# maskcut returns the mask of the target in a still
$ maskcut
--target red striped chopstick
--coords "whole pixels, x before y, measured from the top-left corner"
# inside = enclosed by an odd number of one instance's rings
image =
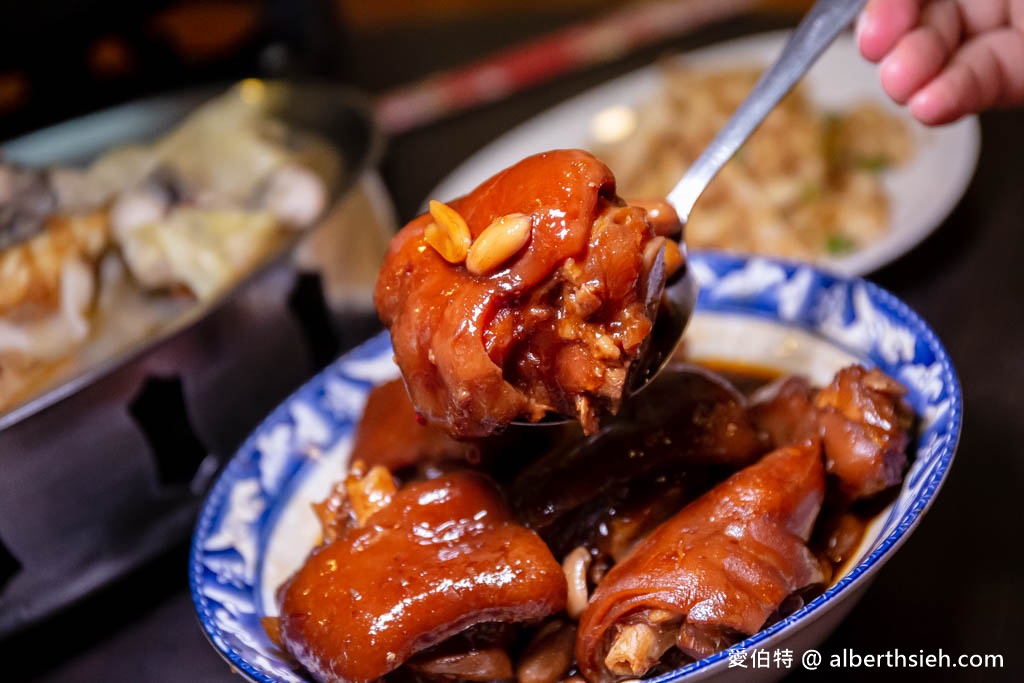
[[[627,6],[596,19],[554,33],[453,70],[433,75],[423,80],[394,89],[379,96],[376,105],[378,119],[385,133],[393,135],[430,123],[458,111],[500,100],[514,93],[572,71],[614,60],[652,42],[668,38],[700,26],[738,14],[756,4],[756,0],[655,0]]]

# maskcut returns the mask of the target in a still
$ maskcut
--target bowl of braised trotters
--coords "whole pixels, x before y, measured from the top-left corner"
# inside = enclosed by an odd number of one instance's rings
[[[332,364],[278,408],[241,448],[210,492],[194,534],[190,571],[195,606],[211,642],[236,670],[258,681],[509,680],[528,682],[702,679],[733,674],[730,662],[759,649],[787,649],[797,658],[832,630],[921,519],[948,473],[959,435],[962,403],[955,372],[934,332],[901,301],[870,283],[829,274],[808,265],[710,252],[687,254],[676,241],[680,228],[669,207],[622,200],[606,166],[584,151],[559,150],[524,159],[455,201],[433,203],[394,238],[377,283],[377,309],[389,330]],[[701,283],[700,299],[677,354],[645,389],[628,396],[625,379],[656,325],[660,288],[686,270]]]

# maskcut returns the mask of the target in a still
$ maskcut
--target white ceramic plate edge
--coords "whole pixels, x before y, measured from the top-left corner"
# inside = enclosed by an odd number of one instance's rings
[[[851,35],[841,36],[807,75],[807,92],[814,103],[828,110],[867,100],[899,114],[908,122],[915,142],[915,155],[904,167],[886,172],[884,182],[891,198],[891,229],[885,236],[862,249],[842,257],[822,259],[817,265],[847,276],[868,274],[904,255],[934,231],[953,210],[971,182],[980,151],[980,127],[975,116],[941,128],[926,128],[887,98],[878,81],[877,68],[860,58]],[[638,104],[658,92],[660,65],[653,64],[618,77],[575,96],[513,128],[469,157],[428,194],[427,198],[445,200],[464,194],[494,173],[531,154],[558,148],[589,146],[588,124],[595,113],[612,104]],[[744,37],[672,57],[697,66],[722,67],[769,62],[780,49],[789,32],[779,31]]]

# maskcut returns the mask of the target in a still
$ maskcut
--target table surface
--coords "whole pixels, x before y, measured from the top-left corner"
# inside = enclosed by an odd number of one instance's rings
[[[976,176],[955,212],[923,245],[870,278],[902,297],[932,325],[949,350],[962,381],[966,406],[963,436],[952,474],[923,524],[890,562],[859,605],[821,649],[827,656],[848,649],[861,655],[899,649],[902,653],[1002,654],[1006,663],[1002,670],[832,670],[825,674],[796,673],[789,679],[943,681],[1024,681],[1024,655],[1011,645],[1024,631],[1024,516],[1013,507],[1024,486],[1024,420],[1013,416],[1024,374],[1024,111],[1001,111],[982,115],[982,152]],[[0,642],[5,680],[88,681],[239,681],[206,641],[195,618],[186,583],[187,550],[183,545],[52,620]],[[474,151],[515,124],[588,87],[642,65],[668,50],[684,49],[788,24],[779,18],[745,17],[642,51],[621,61],[560,79],[504,101],[390,140],[381,169],[402,218],[409,218],[431,187]],[[548,14],[475,20],[417,29],[392,29],[352,36],[348,47],[353,82],[372,92],[568,23],[573,18]],[[457,55],[436,48],[458,44]]]

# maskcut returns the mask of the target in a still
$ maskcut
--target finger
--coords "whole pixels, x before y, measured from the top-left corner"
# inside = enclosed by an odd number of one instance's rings
[[[920,25],[931,27],[941,38],[951,53],[963,40],[964,26],[959,5],[959,0],[938,0],[925,5],[920,14]]]
[[[883,61],[880,67],[880,76],[882,85],[887,94],[898,103],[903,104],[916,92],[939,74],[950,58],[951,50],[940,33],[930,26],[923,26],[914,30],[901,39]]]
[[[1007,28],[994,31],[968,41],[944,70],[910,99],[910,111],[918,120],[930,125],[938,125],[954,121],[967,114],[974,113],[993,106],[1024,103],[1024,75],[1018,66],[1024,63],[1024,33]]]
[[[949,66],[944,72],[911,98],[909,108],[912,115],[921,122],[927,125],[941,125],[953,122],[968,114],[975,113],[980,110],[980,97],[981,85],[974,71],[961,62]]]
[[[918,0],[870,0],[859,16],[856,27],[856,36],[859,49],[864,57],[873,62],[878,62],[890,52],[900,39],[917,24],[919,7]]]
[[[1008,25],[1010,21],[1011,6],[1015,0],[958,0],[959,12],[963,22],[965,32],[967,36],[976,36],[999,28]]]
[[[920,14],[919,27],[900,39],[881,64],[880,75],[883,88],[897,102],[904,103],[918,90],[940,73],[959,44],[962,30],[958,0],[939,0],[926,5]]]

